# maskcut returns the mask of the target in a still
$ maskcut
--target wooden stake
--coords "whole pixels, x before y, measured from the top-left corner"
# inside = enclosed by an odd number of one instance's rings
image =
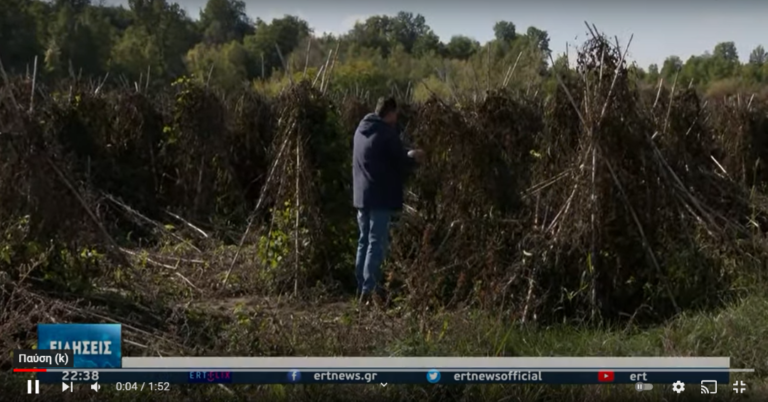
[[[325,66],[323,65],[321,65],[319,70],[314,79],[312,83],[312,87],[314,87],[321,76],[325,70]]]
[[[320,91],[324,90],[323,89],[326,78],[327,71],[329,70],[329,63],[331,62],[331,58],[333,54],[333,49],[330,49],[325,63],[321,69],[321,73],[319,73],[321,76],[320,87]]]
[[[657,94],[653,105],[652,108],[653,110],[657,106],[663,86],[663,78],[659,78]]]
[[[306,78],[308,67],[310,55],[311,46],[312,40],[312,36],[309,36],[307,48],[306,53],[304,70],[303,71],[302,79]]]
[[[504,82],[503,83],[503,87],[507,87],[515,71],[523,52],[521,50],[518,55],[514,64],[510,68],[505,76]]]
[[[337,45],[335,49],[333,59],[329,68],[327,71],[328,80],[324,80],[324,85],[321,89],[324,94],[327,89],[330,82],[332,77],[332,73],[334,69],[337,59],[338,61],[339,47],[339,43],[337,43]]]
[[[294,297],[298,297],[298,285],[300,273],[300,249],[299,251],[300,243],[299,239],[300,233],[300,189],[301,167],[301,139],[299,130],[297,130],[296,137],[296,167],[295,212],[295,270],[294,293]]]
[[[678,69],[678,73],[675,74],[675,76],[671,90],[668,108],[664,124],[662,132],[662,134],[666,134],[668,126],[669,118],[670,118],[673,101],[677,82],[679,71]]]
[[[490,92],[491,88],[491,42],[488,43],[487,60],[487,92]]]
[[[283,57],[282,53],[278,45],[276,43],[275,46],[279,57],[284,68],[284,70],[289,79],[289,81],[292,85],[294,84],[291,73],[290,68],[286,61]]]
[[[286,139],[284,140],[280,150],[271,168],[263,189],[254,209],[249,217],[246,229],[241,238],[237,249],[229,268],[221,285],[225,286],[237,260],[241,251],[246,238],[250,231],[254,219],[263,201],[278,165],[288,142],[289,136],[286,136]],[[294,121],[290,126],[288,132],[292,131],[296,123]]]
[[[34,108],[35,86],[36,88],[36,79],[38,60],[38,56],[35,56],[34,61],[33,72],[31,88],[30,102],[29,113],[32,113]]]

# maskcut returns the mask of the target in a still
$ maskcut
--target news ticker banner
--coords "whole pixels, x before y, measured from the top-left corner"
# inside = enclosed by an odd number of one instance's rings
[[[49,383],[65,381],[114,383],[127,382],[212,383],[243,383],[256,384],[281,383],[431,383],[430,376],[437,375],[435,383],[525,383],[558,384],[623,383],[667,383],[677,381],[728,380],[731,359],[727,357],[532,357],[248,357],[121,357],[121,326],[117,324],[39,324],[37,350],[14,350],[14,371],[36,371],[40,382]]]
[[[52,384],[65,383],[138,384],[447,384],[539,384],[543,385],[562,384],[670,384],[680,381],[684,383],[699,383],[703,381],[730,382],[730,373],[726,371],[577,371],[522,371],[518,370],[498,371],[441,370],[435,369],[425,370],[381,371],[320,371],[316,370],[230,371],[140,371],[128,370],[90,371],[86,370],[66,371],[58,369],[37,373],[37,379],[42,383]]]

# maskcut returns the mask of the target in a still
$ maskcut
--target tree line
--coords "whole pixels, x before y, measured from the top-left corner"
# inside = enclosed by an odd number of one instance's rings
[[[550,40],[546,31],[532,26],[520,31],[512,21],[498,21],[493,27],[494,39],[484,44],[462,34],[443,41],[433,32],[423,15],[402,11],[394,15],[376,15],[358,23],[342,35],[316,35],[306,21],[290,15],[268,21],[248,18],[243,0],[209,0],[195,20],[177,4],[166,0],[129,0],[127,7],[96,4],[88,0],[0,0],[0,60],[6,70],[16,73],[29,72],[37,56],[37,72],[43,80],[67,77],[108,77],[112,80],[163,84],[179,76],[188,75],[226,89],[248,84],[274,91],[291,80],[314,76],[333,57],[333,87],[340,90],[364,92],[374,95],[391,91],[393,87],[412,87],[416,95],[447,95],[499,85],[553,85]],[[633,67],[638,78],[654,86],[660,79],[694,85],[704,90],[756,89],[768,82],[768,57],[762,45],[753,50],[747,63],[741,64],[733,41],[716,44],[711,53],[692,57],[684,62],[677,56],[669,56],[661,66]],[[558,57],[554,65],[566,62],[564,55]]]

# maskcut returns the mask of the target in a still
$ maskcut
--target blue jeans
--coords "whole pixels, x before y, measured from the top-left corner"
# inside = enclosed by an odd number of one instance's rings
[[[393,211],[376,209],[372,210],[358,210],[357,217],[359,229],[358,246],[356,260],[356,275],[359,294],[365,294],[376,290],[382,278],[381,267],[387,252],[389,236],[389,225]]]

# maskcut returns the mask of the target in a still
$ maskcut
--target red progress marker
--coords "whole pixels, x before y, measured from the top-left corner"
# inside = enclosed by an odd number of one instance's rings
[[[13,372],[47,372],[47,369],[43,368],[39,369],[35,368],[31,368],[27,369],[23,368],[15,368],[14,367]]]

